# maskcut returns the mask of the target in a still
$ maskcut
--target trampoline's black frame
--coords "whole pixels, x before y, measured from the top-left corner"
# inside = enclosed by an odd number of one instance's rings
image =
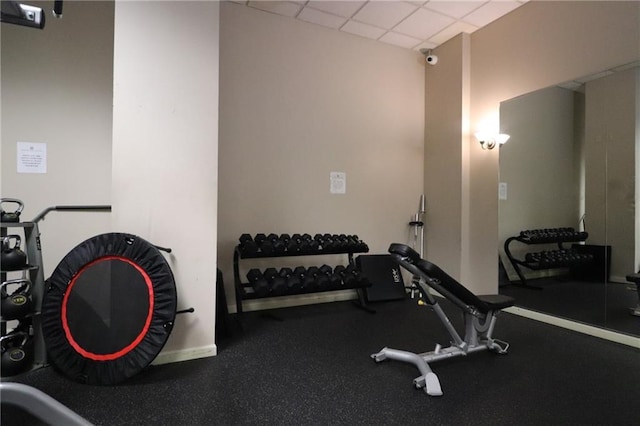
[[[51,276],[46,282],[41,311],[42,319],[42,328],[49,361],[55,368],[72,379],[82,383],[102,385],[110,385],[120,382],[137,374],[149,365],[163,348],[172,330],[176,315],[177,297],[174,277],[167,261],[156,246],[137,236],[125,233],[107,233],[90,238],[77,246],[62,259]],[[87,265],[100,260],[114,258],[129,262],[145,274],[151,283],[150,296],[153,303],[150,307],[151,318],[138,343],[113,354],[93,354],[82,349],[73,339],[65,322],[63,311],[72,285]]]

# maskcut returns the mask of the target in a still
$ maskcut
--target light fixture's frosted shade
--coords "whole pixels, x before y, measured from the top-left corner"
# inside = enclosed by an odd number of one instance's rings
[[[490,134],[486,132],[477,132],[474,134],[477,140],[483,142],[492,139]]]
[[[511,135],[505,134],[499,134],[495,136],[495,141],[499,144],[501,145],[505,143],[509,140],[510,136]]]

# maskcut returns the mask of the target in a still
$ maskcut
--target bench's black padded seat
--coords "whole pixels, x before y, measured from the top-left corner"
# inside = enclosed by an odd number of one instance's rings
[[[438,290],[437,284],[464,303],[475,308],[485,314],[489,312],[503,309],[507,307],[513,306],[515,301],[512,297],[498,294],[477,296],[449,275],[436,265],[426,260],[420,258],[420,256],[415,250],[408,246],[403,244],[394,243],[390,245],[389,252],[393,255],[400,256],[404,261],[414,265],[416,272],[428,279],[437,281],[431,286]]]

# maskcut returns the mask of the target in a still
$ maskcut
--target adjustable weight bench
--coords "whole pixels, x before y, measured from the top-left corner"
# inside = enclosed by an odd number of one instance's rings
[[[634,308],[630,308],[630,313],[631,315],[640,317],[640,272],[637,273],[628,275],[627,274],[626,279],[627,281],[635,284],[638,295],[638,302],[636,307]]]
[[[395,360],[414,364],[422,374],[413,380],[415,388],[423,388],[428,395],[439,396],[443,395],[438,378],[427,363],[457,356],[462,356],[474,352],[488,350],[505,355],[509,346],[506,342],[495,339],[492,336],[498,314],[501,310],[514,305],[514,298],[502,295],[485,295],[477,296],[434,264],[421,258],[419,254],[410,247],[402,244],[390,244],[389,251],[393,259],[402,267],[414,275],[417,288],[421,297],[419,304],[427,306],[434,310],[452,338],[451,346],[443,349],[438,343],[433,351],[419,354],[385,347],[380,352],[370,355],[377,363],[387,359]],[[464,311],[464,339],[462,339],[430,291],[430,287]]]

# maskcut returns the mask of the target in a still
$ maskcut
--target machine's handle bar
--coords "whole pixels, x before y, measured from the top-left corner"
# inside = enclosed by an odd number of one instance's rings
[[[66,206],[55,206],[49,207],[44,210],[37,215],[32,221],[36,223],[44,219],[47,214],[52,211],[98,211],[111,212],[111,205],[76,205],[78,206],[70,205]]]

